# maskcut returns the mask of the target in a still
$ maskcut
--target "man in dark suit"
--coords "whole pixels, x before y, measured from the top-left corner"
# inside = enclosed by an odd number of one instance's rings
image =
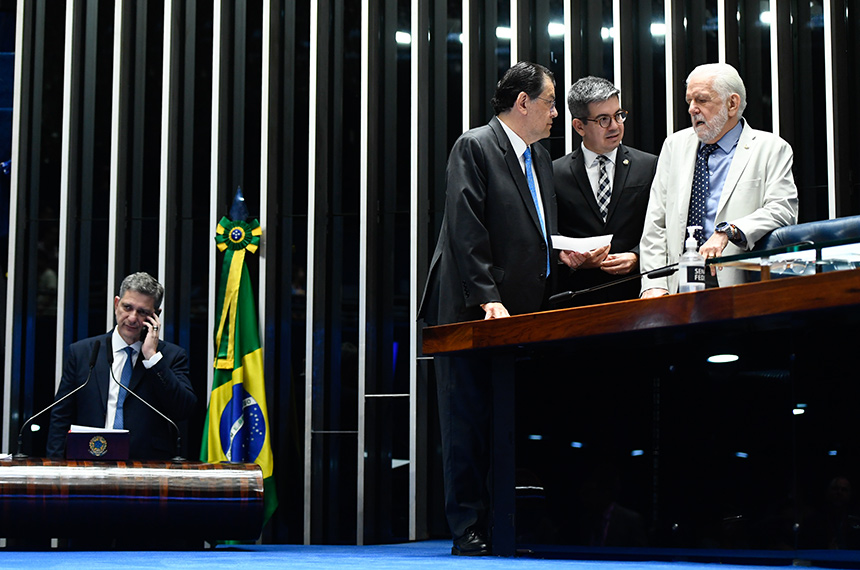
[[[457,140],[448,159],[445,213],[418,317],[430,325],[503,317],[543,309],[551,289],[548,279],[558,268],[549,238],[554,232],[557,217],[549,152],[535,143],[549,135],[552,121],[556,117],[554,80],[550,71],[542,66],[522,61],[507,71],[497,86],[492,103],[496,116],[488,125],[469,130]],[[454,541],[452,555],[485,555],[491,552],[488,534],[490,455],[490,426],[492,391],[489,362],[480,358],[435,357],[435,365],[442,437],[446,514]],[[560,253],[563,262],[571,263],[567,252]]]
[[[611,244],[575,257],[581,264],[575,269],[559,272],[558,286],[561,291],[578,291],[615,281],[638,271],[638,251],[652,183],[656,171],[657,157],[622,144],[627,113],[620,105],[620,92],[612,83],[603,78],[585,77],[573,84],[567,96],[573,127],[582,138],[581,147],[553,162],[554,178],[558,204],[558,230],[561,235],[578,238],[612,234]],[[640,279],[633,279],[628,282],[574,297],[568,306],[578,306],[637,298],[640,291]]]
[[[85,382],[90,372],[90,359],[96,344],[100,345],[98,356],[86,386],[52,409],[46,455],[57,458],[64,458],[66,435],[71,424],[97,427],[129,429],[129,459],[143,460],[166,459],[176,455],[176,435],[168,422],[117,384],[121,382],[148,403],[175,422],[189,417],[197,401],[188,376],[188,360],[185,351],[176,345],[159,340],[160,308],[164,292],[163,287],[151,276],[143,272],[130,275],[124,279],[114,302],[116,325],[112,332],[75,342],[66,349],[62,379],[55,399],[60,399]]]

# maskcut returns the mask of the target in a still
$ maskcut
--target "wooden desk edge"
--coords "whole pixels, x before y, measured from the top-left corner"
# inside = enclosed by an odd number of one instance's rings
[[[860,269],[780,279],[673,295],[648,300],[640,299],[520,315],[504,319],[458,323],[428,327],[423,330],[423,354],[428,355],[452,353],[485,348],[496,348],[588,337],[597,335],[638,331],[740,318],[745,318],[860,304]]]

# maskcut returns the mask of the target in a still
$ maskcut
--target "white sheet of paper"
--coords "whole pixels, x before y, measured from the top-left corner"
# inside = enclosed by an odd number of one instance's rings
[[[563,250],[574,251],[582,253],[610,244],[613,234],[608,235],[596,236],[585,238],[575,238],[558,235],[551,236],[554,249]]]
[[[72,424],[69,429],[69,433],[90,433],[94,434],[101,433],[126,433],[130,430],[126,429],[103,428],[99,427],[85,426],[76,425]]]

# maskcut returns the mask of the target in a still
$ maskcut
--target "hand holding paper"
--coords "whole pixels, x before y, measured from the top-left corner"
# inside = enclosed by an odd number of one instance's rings
[[[583,238],[574,238],[558,235],[552,235],[553,248],[562,250],[559,255],[560,260],[572,269],[599,267],[601,262],[606,258],[613,234],[608,235]]]

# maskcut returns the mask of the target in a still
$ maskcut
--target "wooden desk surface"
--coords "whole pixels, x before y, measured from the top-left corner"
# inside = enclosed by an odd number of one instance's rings
[[[520,315],[504,319],[458,323],[428,327],[423,330],[423,351],[425,356],[487,348],[498,348],[592,337],[599,335],[654,330],[692,324],[700,324],[755,317],[762,317],[806,311],[860,305],[860,269],[782,279],[666,296],[658,299],[627,301]]]
[[[117,537],[146,537],[255,540],[261,532],[263,520],[263,480],[261,468],[255,464],[210,464],[193,461],[174,462],[106,461],[65,461],[37,458],[0,461],[0,536],[35,538],[95,537],[102,539]]]

